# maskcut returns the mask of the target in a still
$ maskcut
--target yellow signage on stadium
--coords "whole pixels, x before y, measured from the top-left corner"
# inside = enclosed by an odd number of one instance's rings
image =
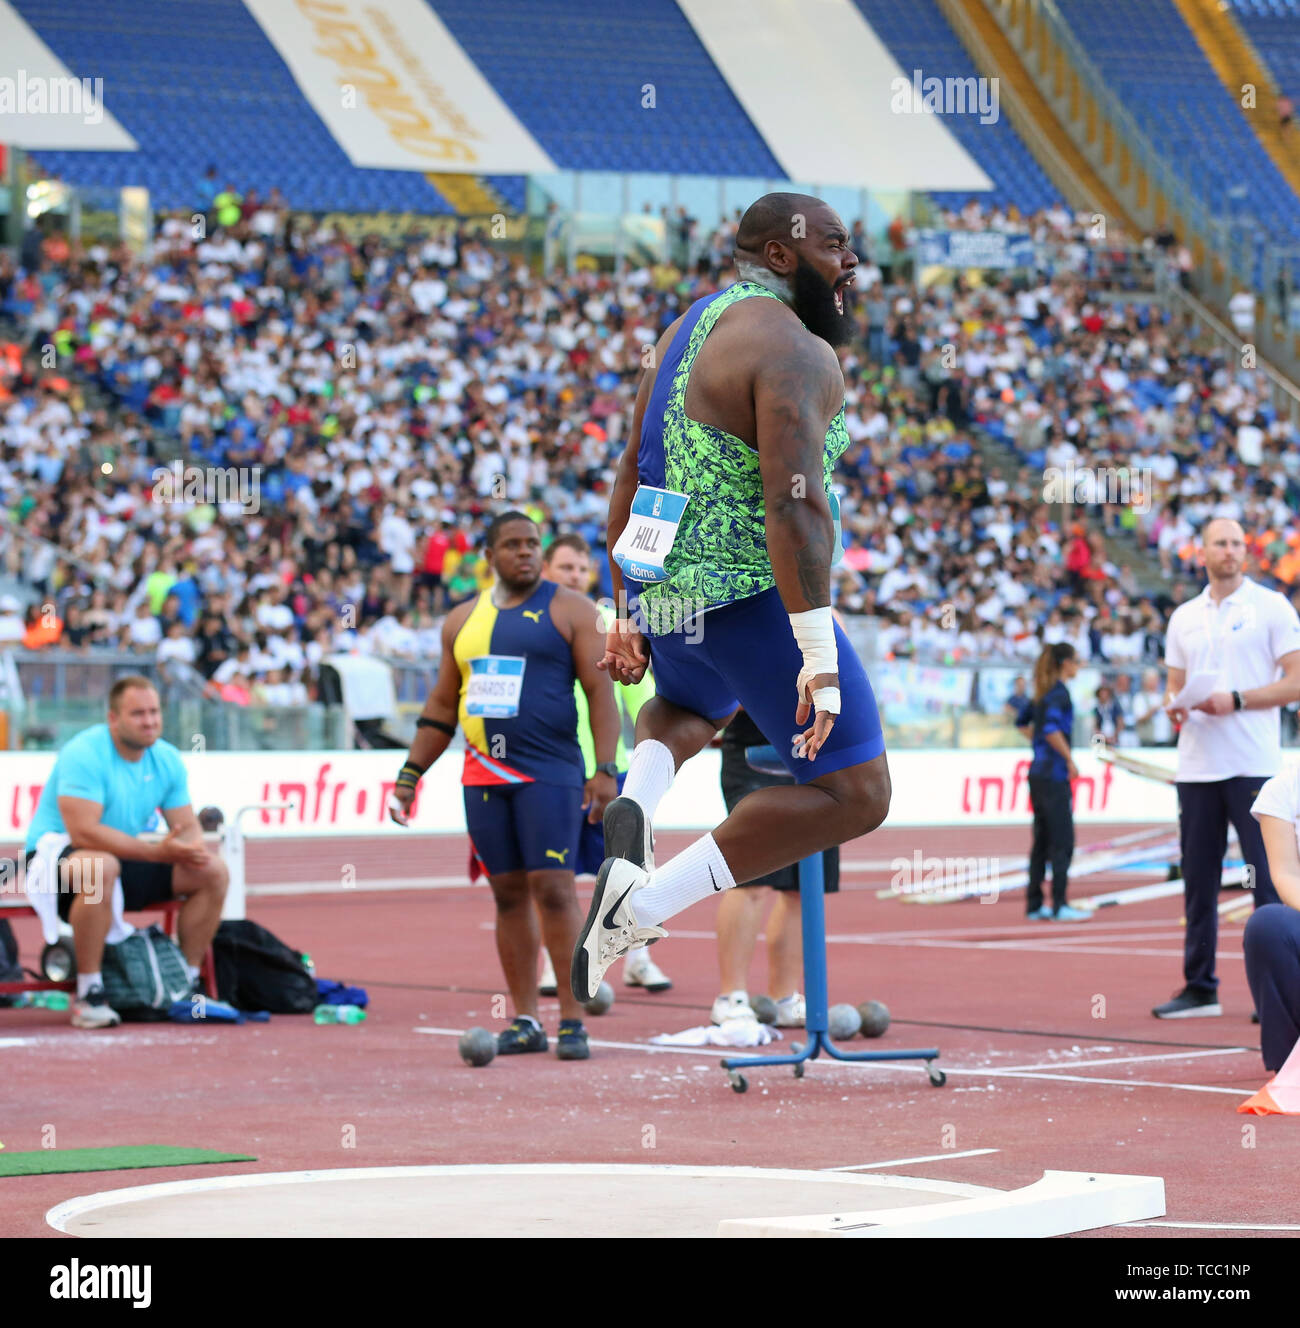
[[[361,24],[348,18],[346,6],[324,0],[295,0],[299,9],[312,25],[318,39],[313,49],[337,66],[345,111],[354,108],[348,105],[349,91],[361,97],[387,128],[394,142],[434,162],[476,164],[480,158],[474,144],[483,138],[452,103],[444,89],[424,72],[417,58],[403,48],[401,35],[381,7],[367,5],[363,11],[372,25],[388,42],[391,58],[386,60],[369,38]],[[405,86],[399,65],[404,69],[410,84]],[[411,86],[424,96],[422,107]],[[439,132],[439,120],[447,132]]]
[[[291,71],[296,83],[352,163],[357,167],[494,174],[521,174],[554,170],[553,164],[486,80],[429,4],[420,0],[244,0]]]

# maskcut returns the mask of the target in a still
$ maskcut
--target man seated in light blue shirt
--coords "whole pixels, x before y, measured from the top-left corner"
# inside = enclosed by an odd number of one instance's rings
[[[107,722],[85,730],[64,746],[44,787],[25,843],[29,893],[32,881],[58,881],[58,913],[73,929],[77,968],[77,997],[71,1019],[77,1027],[102,1028],[120,1024],[120,1016],[107,1004],[100,972],[104,946],[113,921],[113,885],[120,877],[126,912],[172,898],[184,900],[179,917],[179,942],[193,981],[219,924],[229,876],[224,862],[208,850],[190,800],[185,769],[176,747],[161,739],[162,719],[158,694],[147,678],[136,675],[120,678],[110,690]],[[160,810],[169,830],[160,842],[141,839]]]

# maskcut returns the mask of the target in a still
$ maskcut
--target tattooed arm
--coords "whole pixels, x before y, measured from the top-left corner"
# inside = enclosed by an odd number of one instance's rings
[[[804,330],[782,327],[765,343],[763,363],[755,375],[754,397],[756,435],[764,493],[766,541],[776,583],[804,661],[795,683],[798,700],[795,722],[802,727],[815,712],[813,724],[802,733],[803,755],[813,761],[830,734],[840,707],[837,642],[830,604],[830,571],[834,554],[834,525],[824,483],[824,453],[827,430],[845,399],[842,373],[833,348]]]
[[[765,349],[765,363],[755,375],[754,396],[757,443],[764,492],[766,540],[776,582],[784,607],[791,614],[830,605],[830,570],[834,552],[834,526],[825,489],[823,462],[827,429],[844,402],[843,376],[835,353],[827,343],[800,328],[786,333],[781,344]]]

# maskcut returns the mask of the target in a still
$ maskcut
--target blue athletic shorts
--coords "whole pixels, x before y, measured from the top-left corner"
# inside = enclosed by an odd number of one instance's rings
[[[578,844],[580,807],[583,795],[582,788],[533,782],[512,784],[463,787],[467,828],[474,849],[490,877],[516,871],[575,870]]]
[[[794,754],[794,737],[803,731],[794,721],[798,702],[794,685],[804,663],[786,612],[776,588],[704,613],[688,623],[684,631],[656,637],[647,633],[657,695],[719,724],[740,705],[771,740],[795,782],[803,784],[835,771],[870,761],[884,752],[885,744],[875,698],[863,666],[843,630],[836,624],[841,711],[823,748],[813,762]]]

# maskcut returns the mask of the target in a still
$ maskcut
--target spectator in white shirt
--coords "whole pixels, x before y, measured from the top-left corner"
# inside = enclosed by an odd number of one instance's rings
[[[242,645],[236,656],[222,662],[213,673],[211,681],[220,686],[230,682],[238,676],[249,677],[254,671],[250,646]]]
[[[1140,745],[1157,746],[1171,745],[1174,729],[1165,710],[1165,694],[1161,686],[1157,669],[1146,669],[1142,675],[1141,688],[1133,703],[1133,716]]]
[[[1243,529],[1236,521],[1219,517],[1204,526],[1200,556],[1209,578],[1204,593],[1178,607],[1170,618],[1166,642],[1169,697],[1166,710],[1179,732],[1177,778],[1185,904],[1184,990],[1152,1012],[1161,1019],[1222,1014],[1215,968],[1218,917],[1217,904],[1229,821],[1235,827],[1245,860],[1254,872],[1254,906],[1278,902],[1260,830],[1249,812],[1265,781],[1277,773],[1281,764],[1279,707],[1300,698],[1300,616],[1284,597],[1245,577],[1246,543]],[[1189,710],[1174,704],[1186,683],[1209,684],[1214,690]]]
[[[12,596],[0,597],[0,648],[21,642],[25,634],[25,625],[19,602]]]
[[[168,628],[166,636],[158,645],[156,659],[157,663],[161,666],[167,662],[173,660],[192,665],[196,657],[194,638],[187,634],[187,629],[180,619],[172,621]]]
[[[148,603],[142,600],[136,607],[135,616],[129,623],[126,629],[127,646],[135,652],[152,651],[158,646],[162,638],[162,630],[157,618],[150,613]]]
[[[390,558],[393,572],[400,576],[409,576],[414,570],[414,552],[417,539],[416,533],[409,522],[394,506],[389,506],[381,522],[378,540],[380,547]]]

